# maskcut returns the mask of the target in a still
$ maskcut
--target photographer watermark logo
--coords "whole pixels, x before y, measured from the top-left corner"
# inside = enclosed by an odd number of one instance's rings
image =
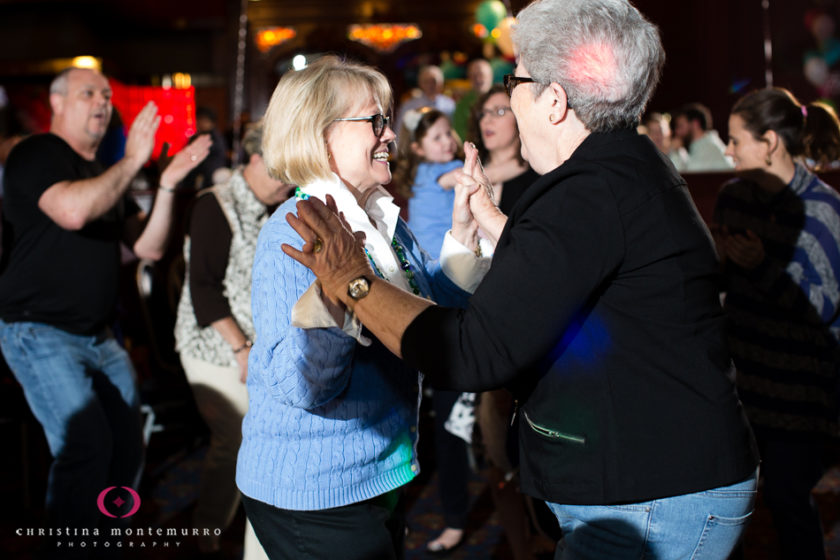
[[[119,491],[115,491],[117,486],[111,486],[101,491],[97,498],[97,504],[98,508],[102,514],[112,518],[127,518],[132,516],[140,509],[141,501],[139,494],[134,489],[125,486],[119,487],[125,492]],[[119,514],[126,510],[126,513]],[[112,510],[117,514],[111,513]]]

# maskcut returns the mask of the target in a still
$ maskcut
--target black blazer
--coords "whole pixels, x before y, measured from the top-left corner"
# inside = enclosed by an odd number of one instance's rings
[[[402,342],[403,358],[425,373],[435,387],[476,391],[508,386],[517,397],[523,491],[548,501],[571,504],[610,504],[642,501],[715,488],[745,479],[759,463],[756,447],[734,387],[731,362],[724,340],[724,318],[718,297],[718,267],[710,235],[691,200],[684,181],[647,138],[628,130],[590,134],[567,161],[528,188],[514,207],[501,236],[490,269],[465,311],[431,307],[408,327]]]

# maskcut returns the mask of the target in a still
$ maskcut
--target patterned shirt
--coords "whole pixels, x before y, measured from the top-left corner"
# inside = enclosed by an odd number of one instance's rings
[[[773,195],[746,179],[736,179],[723,186],[717,202],[714,221],[735,231],[750,230],[762,240],[766,257],[754,270],[746,270],[731,262],[727,263],[725,307],[730,320],[729,341],[736,367],[739,392],[753,426],[788,433],[838,435],[836,395],[838,343],[840,336],[838,309],[840,302],[840,195],[798,163],[794,177],[786,189]]]
[[[251,270],[260,229],[268,217],[267,207],[257,199],[244,179],[241,170],[236,170],[227,183],[200,192],[200,196],[215,196],[227,220],[231,233],[231,239],[227,265],[223,282],[223,294],[230,306],[230,314],[247,337],[252,340],[255,335],[251,311]],[[190,288],[191,276],[190,267],[191,239],[186,237],[184,247],[187,271],[179,304],[175,329],[176,349],[180,352],[219,366],[237,367],[237,362],[233,350],[216,329],[211,326],[201,326],[197,320]]]

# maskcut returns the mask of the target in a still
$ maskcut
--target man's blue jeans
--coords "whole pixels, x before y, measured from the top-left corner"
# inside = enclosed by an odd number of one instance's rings
[[[27,322],[5,323],[0,320],[0,348],[11,370],[21,385],[32,412],[41,424],[54,460],[50,468],[46,500],[47,513],[53,526],[96,527],[102,515],[96,504],[101,491],[111,486],[136,488],[143,460],[143,444],[135,373],[129,357],[107,330],[93,336],[75,335],[45,324]]]
[[[564,535],[555,558],[566,560],[599,559],[629,560],[654,558],[658,560],[681,559],[725,560],[736,545],[752,514],[756,495],[757,471],[742,482],[711,490],[639,503],[610,506],[579,506],[548,503],[559,522]]]

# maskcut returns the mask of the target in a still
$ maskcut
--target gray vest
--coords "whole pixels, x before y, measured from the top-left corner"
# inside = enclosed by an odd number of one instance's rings
[[[241,169],[237,169],[228,182],[200,192],[198,196],[215,196],[228,222],[232,236],[223,286],[234,319],[245,335],[253,341],[255,335],[251,310],[251,272],[259,231],[268,218],[267,208],[255,196],[245,181]],[[220,366],[236,367],[237,363],[231,347],[213,326],[202,328],[197,324],[189,287],[190,275],[189,271],[190,239],[187,235],[183,248],[186,267],[186,274],[179,303],[175,328],[176,350],[198,359]]]

